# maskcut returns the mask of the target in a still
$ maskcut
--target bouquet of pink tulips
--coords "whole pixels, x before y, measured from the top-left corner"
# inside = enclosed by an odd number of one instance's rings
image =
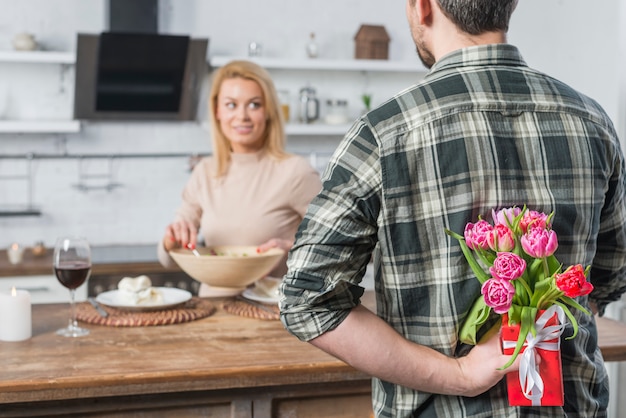
[[[594,289],[586,279],[590,267],[583,269],[582,265],[569,266],[564,270],[554,255],[558,246],[557,235],[551,228],[552,214],[548,215],[537,211],[513,207],[493,212],[493,225],[482,219],[466,225],[463,237],[446,229],[447,234],[457,239],[470,266],[480,283],[482,296],[478,297],[460,331],[460,340],[465,343],[476,344],[476,333],[488,318],[491,311],[501,315],[508,314],[509,325],[520,324],[519,335],[512,358],[503,368],[509,367],[520,352],[529,334],[535,336],[536,331],[535,324],[538,313],[555,305],[566,314],[573,326],[574,332],[570,338],[574,338],[578,331],[578,324],[568,306],[590,313],[572,298],[588,294]]]

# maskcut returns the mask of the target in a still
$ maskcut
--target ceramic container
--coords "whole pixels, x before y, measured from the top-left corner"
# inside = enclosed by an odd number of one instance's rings
[[[37,49],[37,43],[33,34],[23,32],[25,33],[20,33],[14,36],[13,41],[13,46],[15,50],[20,51],[31,51]]]

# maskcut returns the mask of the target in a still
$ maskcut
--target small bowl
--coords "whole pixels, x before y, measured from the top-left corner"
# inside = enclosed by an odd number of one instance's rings
[[[260,254],[256,252],[256,246],[212,246],[196,248],[201,256],[194,255],[190,250],[181,248],[170,251],[170,255],[182,270],[194,279],[202,283],[215,287],[244,290],[248,286],[267,275],[272,270],[285,254],[282,249],[274,248]]]

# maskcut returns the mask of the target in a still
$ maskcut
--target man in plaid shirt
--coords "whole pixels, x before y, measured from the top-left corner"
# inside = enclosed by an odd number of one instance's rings
[[[506,43],[506,30],[517,0],[407,0],[406,12],[418,55],[431,70],[422,82],[407,89],[360,118],[345,136],[324,174],[322,190],[312,203],[302,223],[288,261],[289,270],[282,284],[281,319],[290,332],[373,376],[373,406],[377,417],[520,417],[605,416],[608,399],[608,378],[598,346],[594,317],[575,312],[580,328],[577,338],[566,340],[573,330],[569,324],[561,344],[565,393],[565,407],[509,407],[504,372],[515,370],[519,363],[504,371],[498,369],[510,358],[502,354],[496,332],[468,351],[458,340],[458,330],[481,289],[455,241],[444,230],[463,231],[465,224],[498,209],[525,205],[544,214],[554,211],[553,228],[560,238],[556,257],[564,264],[592,265],[589,277],[595,288],[591,295],[579,298],[577,302],[602,314],[607,304],[619,298],[626,288],[626,197],[624,160],[614,127],[600,105],[560,82],[527,67],[516,47]],[[377,309],[376,315],[359,305],[363,289],[359,284],[373,255]]]

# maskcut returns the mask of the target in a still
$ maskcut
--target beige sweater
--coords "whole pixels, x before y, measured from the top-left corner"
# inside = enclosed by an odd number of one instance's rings
[[[253,154],[232,154],[232,160],[227,174],[219,178],[215,177],[215,160],[211,157],[204,158],[194,169],[182,193],[182,203],[176,212],[176,220],[186,219],[198,227],[205,245],[259,245],[273,238],[293,239],[309,203],[322,187],[319,175],[306,159],[294,155],[282,160],[278,160],[261,151]],[[168,267],[176,265],[166,252],[161,241],[158,247],[158,256],[161,264]],[[282,277],[286,271],[286,255],[285,259],[269,274],[276,277]]]

